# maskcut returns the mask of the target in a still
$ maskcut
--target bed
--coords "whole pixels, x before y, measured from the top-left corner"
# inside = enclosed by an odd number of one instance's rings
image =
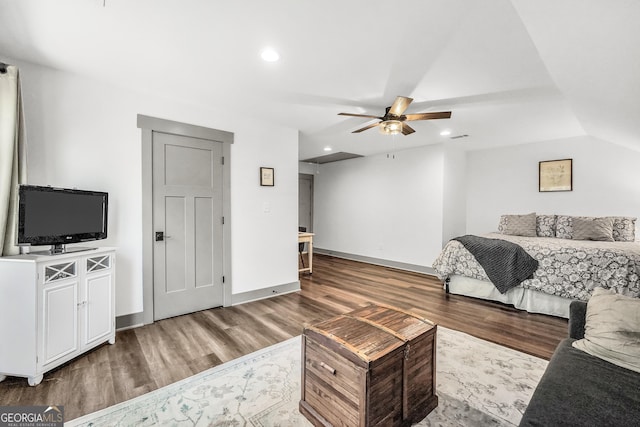
[[[490,239],[501,239],[519,245],[538,262],[538,266],[530,277],[502,294],[489,279],[484,269],[462,243],[456,240],[450,240],[432,265],[437,275],[445,284],[450,293],[497,301],[534,313],[540,313],[569,318],[569,303],[574,300],[587,301],[596,286],[611,289],[618,293],[640,298],[640,244],[633,241],[635,237],[635,218],[609,217],[618,230],[613,241],[576,240],[579,236],[572,229],[572,222],[577,225],[594,217],[578,217],[554,216],[553,226],[547,231],[540,223],[540,216],[534,216],[535,232],[504,228],[504,215],[501,219],[498,233],[491,233],[481,236]],[[623,227],[634,229],[625,235]],[[508,234],[513,232],[527,236]],[[621,218],[616,225],[615,218]]]

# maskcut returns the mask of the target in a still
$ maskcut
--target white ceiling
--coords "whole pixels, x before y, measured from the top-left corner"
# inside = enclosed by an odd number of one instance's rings
[[[323,147],[366,155],[445,141],[471,149],[556,139],[586,134],[640,150],[640,5],[637,0],[417,0],[391,2],[387,0],[226,0],[0,0],[0,55],[89,76],[136,91],[153,93],[188,103],[229,111],[242,117],[265,118],[300,130],[300,159],[323,155]],[[398,94],[416,99],[406,113],[452,110],[452,119],[411,123],[417,133],[407,136],[382,136],[374,129],[356,135],[350,132],[369,123],[366,119],[340,117],[336,113],[347,112],[382,115]],[[262,62],[260,52],[269,45],[282,55],[277,63]],[[448,128],[453,135],[468,134],[468,138],[451,140],[438,134]]]

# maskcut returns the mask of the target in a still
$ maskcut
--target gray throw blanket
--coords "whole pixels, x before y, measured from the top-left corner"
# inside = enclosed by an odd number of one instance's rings
[[[466,235],[452,239],[460,242],[476,259],[486,272],[487,276],[498,290],[503,294],[510,289],[517,286],[523,281],[531,277],[533,273],[538,267],[538,261],[531,256],[520,246],[511,242],[499,239],[493,239],[470,235]]]

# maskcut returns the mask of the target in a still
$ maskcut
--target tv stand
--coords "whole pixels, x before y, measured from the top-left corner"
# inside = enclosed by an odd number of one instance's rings
[[[41,382],[45,373],[106,342],[115,343],[115,296],[116,256],[114,248],[102,247],[90,252],[55,254],[55,256],[30,254],[0,257],[0,315],[0,343],[6,350],[0,351],[0,381],[9,376],[27,377],[29,385],[34,386]]]
[[[33,254],[48,255],[60,255],[64,254],[77,252],[88,251],[98,249],[95,247],[68,247],[64,244],[55,244],[50,246],[50,250],[37,251],[29,252]]]

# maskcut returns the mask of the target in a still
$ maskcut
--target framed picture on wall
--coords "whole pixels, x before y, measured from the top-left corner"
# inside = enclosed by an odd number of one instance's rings
[[[263,186],[274,186],[274,168],[264,167],[260,167],[260,185]]]
[[[572,191],[572,159],[560,159],[562,160],[540,161],[539,164],[539,192]]]

